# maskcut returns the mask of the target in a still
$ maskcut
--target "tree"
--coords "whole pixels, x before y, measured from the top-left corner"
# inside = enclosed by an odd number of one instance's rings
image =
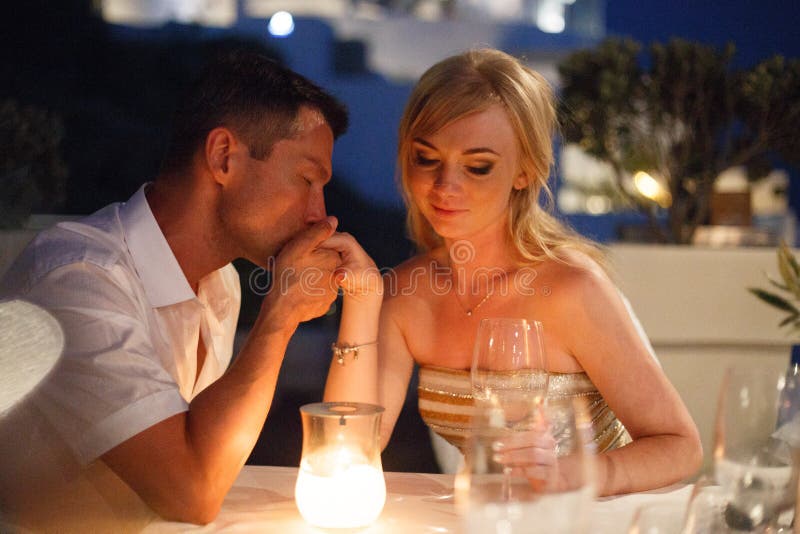
[[[744,166],[752,178],[762,177],[771,167],[771,160],[776,154],[791,164],[800,161],[800,142],[794,132],[800,113],[800,61],[775,56],[748,70],[734,70],[731,66],[735,46],[729,45],[722,50],[698,43],[675,39],[665,44],[655,43],[650,47],[649,68],[643,68],[637,59],[642,45],[632,40],[611,38],[593,49],[576,51],[558,65],[562,81],[560,111],[566,142],[577,142],[586,152],[610,164],[620,189],[636,207],[647,214],[652,228],[660,240],[678,243],[690,243],[696,227],[707,220],[714,182],[720,173],[729,167]],[[660,206],[652,200],[626,191],[622,186],[631,174],[642,169],[666,182],[671,199],[665,225],[656,216]]]

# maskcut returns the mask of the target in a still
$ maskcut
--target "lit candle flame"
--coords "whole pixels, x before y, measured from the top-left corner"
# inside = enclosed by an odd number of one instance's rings
[[[380,466],[372,465],[364,454],[343,445],[333,445],[319,450],[302,459],[295,490],[296,503],[304,519],[313,525],[324,528],[354,528],[366,526],[375,521],[382,511],[386,497],[385,481]]]

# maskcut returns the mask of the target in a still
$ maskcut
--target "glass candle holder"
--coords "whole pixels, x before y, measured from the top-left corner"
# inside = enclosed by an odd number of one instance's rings
[[[363,403],[329,402],[308,404],[300,408],[303,431],[302,457],[295,489],[295,500],[301,515],[309,523],[320,528],[357,528],[367,526],[376,520],[382,511],[386,498],[386,487],[381,464],[379,430],[383,407]]]

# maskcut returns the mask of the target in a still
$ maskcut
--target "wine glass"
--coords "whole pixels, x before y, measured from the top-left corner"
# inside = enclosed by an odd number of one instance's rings
[[[498,427],[514,431],[529,428],[535,410],[543,402],[548,383],[542,337],[542,326],[540,322],[517,318],[487,318],[480,321],[477,333],[471,369],[471,381],[473,397],[476,403],[484,409],[489,409],[492,420]]]
[[[724,511],[725,523],[734,531],[770,533],[777,532],[790,532],[790,525],[796,497],[800,459],[800,415],[788,421],[781,414],[787,413],[786,403],[794,401],[785,394],[785,377],[781,373],[765,370],[742,370],[731,368],[726,372],[720,393],[715,431],[714,461],[716,481],[725,492],[726,505]]]
[[[548,379],[543,348],[541,323],[520,318],[486,318],[480,322],[476,338],[471,371],[472,393],[476,408],[476,417],[484,419],[480,422],[484,432],[491,429],[498,439],[510,432],[532,430],[536,412],[541,406],[546,395]],[[508,501],[510,488],[508,481],[510,467],[506,471],[505,495]]]

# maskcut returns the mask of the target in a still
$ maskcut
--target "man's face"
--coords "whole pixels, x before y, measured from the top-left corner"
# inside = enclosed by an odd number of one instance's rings
[[[334,140],[332,130],[318,111],[303,107],[298,114],[298,131],[293,137],[276,141],[267,160],[257,160],[242,153],[233,164],[239,170],[223,191],[219,211],[221,224],[224,230],[221,237],[231,241],[223,246],[232,247],[237,257],[243,257],[263,267],[267,267],[267,260],[298,232],[326,217],[323,188],[331,178],[331,160]]]

